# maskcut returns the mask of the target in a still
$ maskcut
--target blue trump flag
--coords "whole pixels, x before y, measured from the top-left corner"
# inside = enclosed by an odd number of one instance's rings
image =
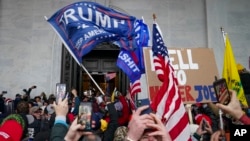
[[[134,48],[133,41],[135,37],[134,26],[136,19],[135,17],[118,12],[112,9],[106,7],[94,2],[82,1],[84,2],[77,2],[69,5],[59,10],[47,20],[51,25],[60,37],[70,53],[78,63],[82,63],[82,57],[91,51],[94,47],[100,43],[105,42],[113,42],[119,45],[123,48],[127,50],[133,50]]]
[[[134,32],[136,36],[133,41],[134,50],[127,50],[121,49],[119,55],[118,54],[117,65],[118,67],[123,70],[123,71],[130,79],[132,83],[139,79],[140,79],[142,73],[145,73],[144,61],[143,56],[143,47],[147,47],[148,46],[149,38],[149,34],[148,27],[144,22],[143,20],[136,20],[135,25]]]
[[[117,66],[129,77],[130,81],[130,94],[132,99],[134,99],[135,94],[141,92],[141,86],[140,82],[141,74],[145,73],[144,61],[143,56],[143,47],[147,47],[148,46],[149,38],[149,32],[148,27],[144,22],[143,20],[136,20],[135,26],[134,31],[135,29],[135,35],[136,35],[133,41],[133,45],[135,48],[133,51],[129,50],[121,49],[117,60]]]
[[[140,69],[142,74],[145,73],[145,69],[143,53],[143,49],[144,47],[148,47],[150,37],[149,34],[149,29],[147,25],[148,24],[145,24],[143,19],[139,19],[141,20],[137,20],[135,26],[135,32],[136,36],[134,41],[136,42],[135,45],[136,43],[135,47],[136,47],[134,51],[136,57],[135,61],[136,61],[139,68]]]
[[[140,79],[141,75],[141,72],[137,64],[134,60],[135,60],[134,57],[136,57],[132,54],[134,53],[133,51],[129,51],[124,49],[121,49],[119,55],[118,54],[117,65],[118,67],[123,70],[123,71],[129,78],[132,83],[133,83],[137,80]]]

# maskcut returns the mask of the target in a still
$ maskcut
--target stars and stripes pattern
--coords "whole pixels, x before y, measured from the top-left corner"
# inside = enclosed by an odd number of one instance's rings
[[[158,116],[162,117],[162,121],[163,121],[173,141],[191,141],[191,134],[190,130],[188,117],[183,103],[180,95],[178,92],[178,83],[176,78],[174,74],[174,70],[170,63],[167,48],[164,44],[163,38],[157,23],[154,23],[153,26],[152,44],[153,58],[155,69],[158,79],[163,83],[159,90],[157,94],[152,101],[151,108],[155,111]]]
[[[110,81],[112,79],[116,77],[116,72],[112,72],[114,73],[106,73],[105,75],[105,79],[106,81]]]
[[[129,102],[129,107],[130,105],[131,110],[136,110],[135,98],[135,94],[132,98],[131,91],[132,90],[128,90],[128,91],[126,96]]]
[[[135,32],[136,36],[134,40],[137,47],[136,47],[134,51],[129,52],[130,55],[132,59],[140,71],[140,75],[139,73],[132,75],[137,77],[130,77],[130,84],[129,91],[131,96],[132,102],[131,102],[132,104],[135,99],[135,96],[142,91],[141,88],[141,84],[140,80],[143,73],[144,74],[145,73],[145,69],[143,53],[143,49],[144,47],[148,47],[149,39],[149,29],[147,24],[145,23],[143,18],[139,20],[136,20],[135,27]]]
[[[130,85],[130,89],[131,97],[134,98],[136,94],[141,92],[141,88],[140,79],[136,80],[133,84],[131,81]]]

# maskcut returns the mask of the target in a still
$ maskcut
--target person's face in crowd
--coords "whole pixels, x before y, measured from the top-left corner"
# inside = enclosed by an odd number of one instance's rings
[[[41,111],[43,110],[38,109],[38,110],[33,113],[35,114],[41,114]]]
[[[37,101],[35,102],[41,102],[41,99],[37,97],[35,100]]]
[[[30,109],[32,106],[32,104],[31,103],[28,104],[29,106]]]
[[[39,109],[35,111],[31,114],[34,116],[38,119],[40,119],[41,115],[41,110]]]
[[[49,105],[47,104],[49,103],[45,102],[43,104],[45,107]]]
[[[45,114],[46,119],[50,119],[51,118],[51,114],[47,114],[49,113]]]
[[[110,102],[111,102],[111,98],[107,96],[104,96],[104,99],[105,103]]]

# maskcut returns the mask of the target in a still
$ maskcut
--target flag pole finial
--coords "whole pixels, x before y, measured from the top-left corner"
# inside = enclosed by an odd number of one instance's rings
[[[220,28],[222,33],[223,31],[224,33],[224,28],[223,27]]]
[[[156,20],[156,16],[157,15],[153,14],[153,20]]]

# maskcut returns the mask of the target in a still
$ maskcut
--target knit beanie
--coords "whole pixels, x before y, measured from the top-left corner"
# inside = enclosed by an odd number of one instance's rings
[[[25,126],[25,122],[21,116],[17,114],[12,114],[8,116],[3,120],[3,121],[0,127],[0,140],[11,141],[20,141],[22,137],[24,129],[26,128]]]

